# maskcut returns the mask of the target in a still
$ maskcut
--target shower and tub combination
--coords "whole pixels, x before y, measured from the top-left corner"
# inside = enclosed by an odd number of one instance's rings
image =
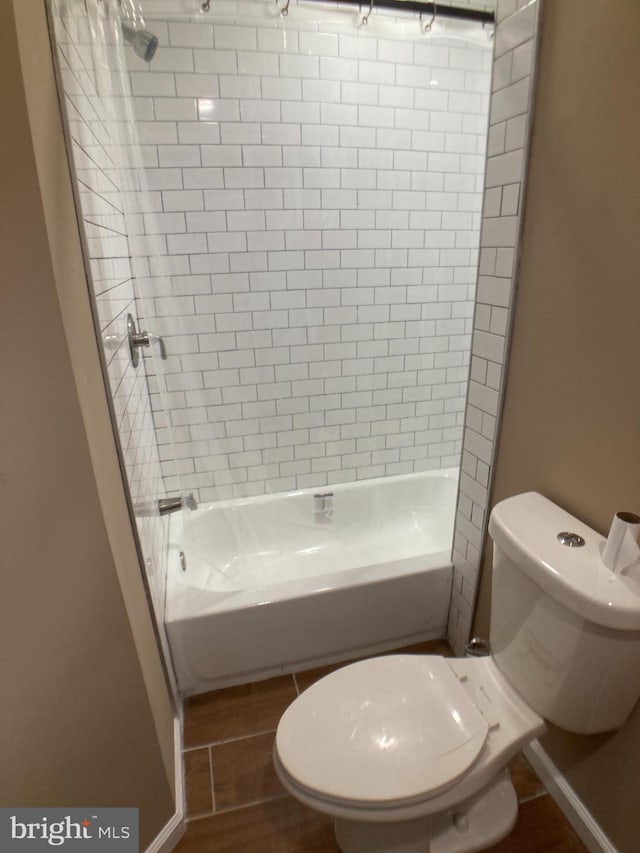
[[[279,5],[262,2],[177,2],[55,1],[51,6],[58,64],[97,325],[154,607],[167,632],[180,687],[185,694],[445,634],[451,583],[451,554],[476,278],[492,49],[492,15],[487,11],[390,3],[367,10],[310,2]],[[126,325],[128,313],[145,357],[137,367],[131,364]]]

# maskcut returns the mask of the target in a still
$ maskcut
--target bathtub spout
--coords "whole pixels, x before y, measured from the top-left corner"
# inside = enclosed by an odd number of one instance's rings
[[[183,508],[187,508],[193,510],[197,509],[197,501],[191,493],[183,497],[183,496],[158,499],[158,510],[160,515],[166,515],[177,511]]]

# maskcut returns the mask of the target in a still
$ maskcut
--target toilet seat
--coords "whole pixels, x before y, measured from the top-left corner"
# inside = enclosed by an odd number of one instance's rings
[[[276,737],[276,752],[280,765],[299,787],[314,791],[321,799],[365,803],[377,807],[392,803],[397,806],[436,795],[455,784],[478,758],[489,731],[488,724],[443,657],[406,655],[380,657],[359,662],[330,674],[306,690],[283,715]]]
[[[381,657],[349,665],[322,679],[299,696],[281,718],[274,746],[274,763],[281,782],[291,794],[310,807],[336,817],[377,822],[411,820],[449,809],[481,792],[525,743],[545,731],[544,721],[521,698],[502,675],[492,658],[459,659],[417,655]],[[345,738],[346,727],[340,729],[340,709],[366,704],[372,707],[373,699],[389,701],[389,684],[396,684],[390,699],[395,696],[403,725],[427,716],[438,693],[451,714],[464,708],[464,722],[470,725],[466,736],[460,736],[460,761],[450,775],[440,768],[434,773],[427,767],[418,784],[418,777],[402,778],[406,768],[403,762],[383,764],[387,755],[394,751],[382,749],[382,762],[369,773],[375,782],[363,778],[364,762],[358,762],[359,772],[353,775],[348,767],[357,759],[356,739]],[[414,739],[413,745],[425,765],[428,749]],[[338,750],[333,739],[336,727],[343,743]],[[380,718],[389,721],[389,706]],[[403,755],[411,759],[411,752],[405,749]],[[393,767],[394,773],[387,773],[384,768]],[[437,745],[438,735],[430,739]]]

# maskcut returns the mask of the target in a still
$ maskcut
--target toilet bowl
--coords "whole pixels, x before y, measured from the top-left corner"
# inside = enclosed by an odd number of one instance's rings
[[[517,800],[508,776],[499,772],[526,743],[544,730],[544,721],[521,700],[490,658],[456,659],[419,655],[391,655],[362,661],[339,670],[313,684],[287,709],[279,725],[274,748],[274,764],[284,787],[302,803],[334,817],[337,840],[343,853],[384,851],[475,850],[497,841],[513,827],[517,813]],[[449,846],[441,846],[445,836]]]
[[[494,588],[491,625],[492,657],[461,659],[424,655],[391,655],[364,660],[330,673],[307,689],[289,707],[280,720],[274,744],[274,766],[283,785],[299,801],[334,818],[335,835],[342,853],[473,853],[496,842],[510,831],[517,817],[517,798],[505,767],[521,748],[544,731],[544,716],[570,731],[585,733],[610,730],[624,723],[640,694],[640,687],[633,675],[640,663],[640,592],[604,567],[601,561],[602,537],[540,495],[529,493],[502,502],[494,510],[489,528],[494,541]],[[566,548],[556,534],[571,530],[584,540],[584,548]]]

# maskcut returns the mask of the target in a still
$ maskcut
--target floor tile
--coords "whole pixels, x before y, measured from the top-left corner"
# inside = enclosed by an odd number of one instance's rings
[[[518,819],[515,827],[507,837],[497,844],[487,849],[486,853],[587,853],[587,849],[583,844],[559,808],[548,794],[536,798],[520,804]]]
[[[545,788],[523,755],[519,754],[509,765],[511,777],[519,801],[527,800],[546,792]]]
[[[187,746],[215,745],[193,749],[184,754],[189,816],[206,815],[212,808],[209,761],[211,760],[214,779],[215,814],[190,820],[184,838],[176,849],[177,853],[313,853],[338,853],[330,818],[306,808],[288,795],[277,780],[271,759],[274,731],[281,715],[297,694],[291,675],[223,690],[190,698],[185,704],[185,742]],[[517,825],[509,836],[490,848],[491,853],[585,853],[586,849],[558,807],[548,794],[523,756],[518,756],[510,765],[513,782],[521,802]],[[403,653],[452,655],[446,641],[432,641],[398,649]],[[296,673],[299,690],[304,689],[324,675],[347,664],[342,663]]]
[[[176,849],[176,853],[266,853],[338,853],[330,818],[306,808],[288,796],[270,802],[226,812],[189,823],[185,837]],[[587,853],[586,849],[548,794],[521,804],[517,825],[505,839],[487,849],[485,853]]]
[[[446,640],[434,640],[419,643],[382,653],[382,655],[399,654],[429,654],[447,656],[452,656],[452,651]],[[298,689],[301,692],[326,675],[349,664],[364,658],[354,658],[353,660],[342,662],[295,673],[295,678]]]
[[[185,703],[184,741],[187,748],[274,730],[283,712],[297,696],[292,676],[282,676],[264,681],[224,689],[191,697]]]
[[[184,752],[185,788],[187,811],[187,817],[192,818],[196,816],[208,815],[212,813],[213,809],[211,774],[209,752],[208,747]]]
[[[423,654],[438,655],[446,657],[453,657],[453,652],[449,644],[446,640],[439,639],[435,640],[425,641],[407,646],[385,653],[386,654]]]
[[[189,823],[184,837],[176,848],[174,853],[304,853],[340,853],[335,842],[330,818],[306,808],[291,798],[286,797],[257,805],[226,812]]]
[[[301,672],[295,674],[295,680],[297,688],[300,693],[325,676],[353,662],[354,661],[348,661],[320,667]]]
[[[211,751],[213,770],[216,811],[241,807],[286,795],[285,791],[278,780],[272,763],[272,751],[275,732],[265,734],[228,742],[212,747]]]

